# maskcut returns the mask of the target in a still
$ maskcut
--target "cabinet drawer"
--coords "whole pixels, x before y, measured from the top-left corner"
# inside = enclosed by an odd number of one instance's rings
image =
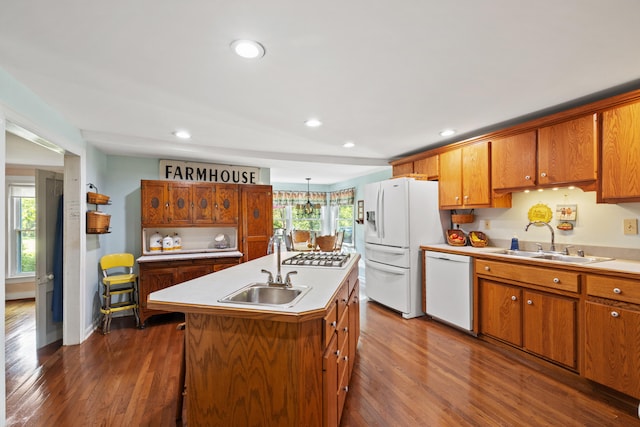
[[[587,294],[590,295],[621,301],[640,304],[640,281],[592,275],[587,275]]]
[[[337,317],[337,304],[333,303],[327,315],[324,319],[324,326],[323,330],[324,336],[324,342],[326,348],[334,335],[334,334],[337,329],[338,320]]]
[[[348,334],[349,324],[348,319],[349,321],[348,310],[346,310],[342,315],[339,320],[337,330],[338,337],[338,341],[341,346],[342,347],[345,342],[346,338]],[[348,349],[346,344],[344,344],[344,348],[341,348],[341,353],[347,354]]]
[[[486,260],[476,260],[475,265],[475,270],[476,274],[486,276],[512,280],[564,291],[575,292],[579,292],[579,273],[546,268],[529,266]]]
[[[349,289],[348,282],[344,282],[337,294],[337,298],[338,312],[337,314],[339,320],[346,311],[349,300]]]

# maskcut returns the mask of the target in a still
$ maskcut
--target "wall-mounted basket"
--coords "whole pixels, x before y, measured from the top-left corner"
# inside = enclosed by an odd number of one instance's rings
[[[454,210],[455,211],[452,211],[451,219],[452,223],[457,224],[462,224],[473,223],[475,220],[475,216],[472,209],[469,213],[466,214],[458,213]]]
[[[89,204],[93,204],[104,205],[109,204],[110,198],[109,196],[98,193],[92,192],[87,192],[87,201]]]
[[[109,233],[110,219],[111,215],[102,212],[96,211],[87,211],[86,216],[86,229],[87,233],[94,234],[100,234]]]

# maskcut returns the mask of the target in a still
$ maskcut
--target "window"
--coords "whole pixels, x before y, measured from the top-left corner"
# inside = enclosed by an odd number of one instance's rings
[[[304,213],[303,209],[304,205],[294,205],[291,209],[292,213],[292,229],[299,230],[307,230],[319,232],[322,230],[322,214],[321,216],[322,207],[314,207],[312,213],[308,215]]]
[[[36,234],[36,216],[35,189],[34,185],[28,183],[26,184],[9,184],[8,222],[10,226],[7,252],[9,260],[9,265],[8,272],[10,277],[23,276],[32,276],[35,274]]]
[[[338,232],[343,231],[344,235],[343,244],[352,245],[354,244],[353,237],[354,212],[354,208],[353,204],[349,205],[342,205],[336,206],[337,210],[336,218],[335,223],[335,231]]]

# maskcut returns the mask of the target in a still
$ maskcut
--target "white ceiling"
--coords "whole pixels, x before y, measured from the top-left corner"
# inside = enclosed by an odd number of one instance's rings
[[[381,169],[391,159],[440,145],[514,119],[603,91],[639,86],[640,1],[634,0],[548,0],[526,1],[500,0],[412,0],[384,1],[361,0],[310,2],[298,0],[217,1],[213,0],[114,0],[106,2],[30,0],[2,2],[0,17],[0,65],[82,131],[86,140],[106,153],[270,167],[272,182],[292,182],[333,183]],[[235,56],[228,47],[234,39],[256,39],[266,47],[266,56],[252,62]],[[181,127],[194,134],[189,142],[178,142],[171,133]],[[307,129],[302,123],[312,115],[325,123],[318,129]],[[459,133],[445,141],[437,132],[449,126]],[[356,142],[353,149],[341,147],[347,139]]]

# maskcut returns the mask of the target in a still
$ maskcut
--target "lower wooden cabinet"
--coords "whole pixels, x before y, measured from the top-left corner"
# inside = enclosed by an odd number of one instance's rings
[[[589,299],[585,304],[585,345],[584,376],[590,379],[636,398],[640,399],[640,284],[634,280],[594,275],[587,275],[587,294]]]
[[[147,298],[150,293],[199,277],[239,264],[241,258],[235,257],[230,257],[226,258],[210,258],[172,261],[163,261],[145,262],[139,263],[139,301],[140,307],[139,311],[141,324],[144,328],[147,319],[153,315],[167,313],[164,311],[147,309]]]
[[[490,261],[476,261],[476,271],[485,277],[479,278],[479,329],[480,333],[497,339],[573,370],[578,368],[578,351],[577,347],[578,325],[578,295],[574,297],[529,289],[528,284],[538,287],[544,286],[564,293],[563,287],[578,290],[578,274],[563,272],[556,272],[552,269],[531,267],[520,267],[521,280],[526,277],[526,282],[508,283],[499,280],[512,270],[514,265]]]

